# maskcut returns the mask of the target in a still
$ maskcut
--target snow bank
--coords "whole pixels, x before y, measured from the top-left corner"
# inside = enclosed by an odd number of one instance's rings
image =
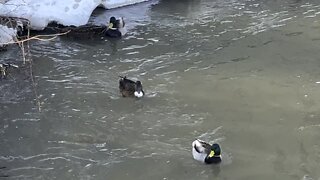
[[[16,30],[12,29],[13,28],[9,28],[6,26],[0,25],[0,47],[4,46],[5,43],[9,43],[14,42],[14,40],[16,36]]]
[[[8,16],[24,18],[29,19],[31,23],[31,28],[34,29],[40,30],[44,28],[51,22],[56,22],[65,26],[72,25],[78,26],[83,25],[87,23],[94,9],[99,6],[103,7],[107,9],[115,8],[133,4],[143,2],[148,0],[9,0],[5,3],[0,4],[0,16]]]

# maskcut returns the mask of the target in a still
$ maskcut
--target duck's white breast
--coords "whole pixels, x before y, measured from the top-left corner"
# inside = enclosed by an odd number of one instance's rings
[[[196,151],[194,147],[193,146],[192,151],[193,157],[194,159],[199,161],[204,162],[205,159],[207,155],[204,153],[199,153]]]
[[[193,157],[194,159],[199,161],[204,162],[205,159],[207,155],[205,152],[205,151],[201,144],[198,140],[195,140],[192,144],[192,151]],[[195,150],[194,146],[196,146],[200,152],[200,153],[196,150]]]

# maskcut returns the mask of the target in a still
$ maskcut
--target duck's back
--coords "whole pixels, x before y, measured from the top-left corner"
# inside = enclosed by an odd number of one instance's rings
[[[134,95],[135,87],[135,82],[131,80],[125,78],[121,78],[119,81],[119,87],[120,91],[122,94],[122,95],[126,97],[127,96],[132,96]]]

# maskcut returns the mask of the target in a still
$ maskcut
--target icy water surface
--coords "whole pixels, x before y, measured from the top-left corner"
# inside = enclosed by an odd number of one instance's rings
[[[0,176],[10,176],[3,179],[77,179],[144,180],[156,179],[177,180],[213,179],[234,180],[320,180],[320,26],[319,22],[320,0],[191,0],[181,1],[160,0],[104,12],[100,10],[95,13],[92,22],[103,23],[111,15],[124,16],[127,21],[128,33],[120,40],[59,38],[50,42],[32,42],[33,73],[37,87],[32,86],[28,66],[18,70],[13,70],[9,79],[1,82],[0,111]],[[221,143],[223,163],[216,166],[202,164],[192,159],[191,144],[195,138]],[[140,99],[121,98],[118,89],[119,74],[141,80],[147,96]],[[1,54],[1,61],[15,61],[22,57],[16,49]],[[35,98],[36,90],[42,107],[39,113]]]

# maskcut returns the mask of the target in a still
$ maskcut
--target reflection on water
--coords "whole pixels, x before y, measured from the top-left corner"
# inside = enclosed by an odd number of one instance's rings
[[[0,126],[1,143],[0,164],[0,176],[9,176],[14,179],[151,179],[283,179],[319,179],[319,116],[320,101],[319,86],[319,21],[320,3],[314,0],[306,1],[288,0],[282,1],[232,0],[173,1],[163,0],[150,2],[104,12],[98,9],[90,22],[103,23],[112,15],[124,16],[127,21],[128,34],[120,40],[100,39],[70,39],[62,37],[51,42],[32,42],[33,71],[42,111],[38,112],[28,66],[11,72],[11,77],[0,84],[1,97]],[[223,160],[220,166],[206,166],[193,160],[191,154],[191,142],[196,138],[221,143]],[[141,80],[147,96],[141,99],[122,98],[118,90],[119,74]],[[0,61],[15,61],[20,58],[15,49],[2,54]]]

